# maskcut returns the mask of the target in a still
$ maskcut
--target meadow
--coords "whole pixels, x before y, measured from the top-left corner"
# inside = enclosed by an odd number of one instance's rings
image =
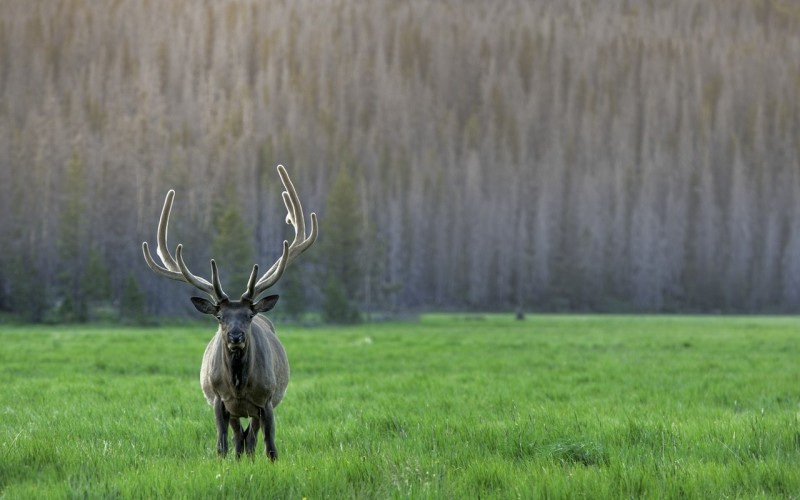
[[[279,462],[268,462],[261,439],[255,458],[216,457],[214,417],[199,388],[200,356],[215,327],[210,323],[154,328],[83,326],[0,326],[0,497],[5,498],[663,498],[797,498],[800,493],[800,319],[788,317],[731,317],[530,315],[522,322],[509,315],[423,315],[418,321],[339,327],[276,325],[293,367],[288,393],[276,411]]]

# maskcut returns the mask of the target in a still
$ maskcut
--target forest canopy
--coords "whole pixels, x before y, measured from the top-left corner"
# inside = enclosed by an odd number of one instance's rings
[[[59,310],[61,317],[87,317],[99,304],[135,317],[187,313],[190,288],[152,275],[141,256],[141,241],[152,241],[166,190],[177,190],[169,244],[184,243],[188,266],[204,275],[214,248],[255,262],[219,262],[223,273],[274,262],[288,233],[275,165],[286,165],[307,210],[320,214],[320,243],[283,277],[309,309],[321,309],[330,257],[319,255],[325,245],[329,193],[343,170],[357,211],[348,224],[357,228],[359,275],[347,291],[364,309],[499,309],[613,311],[796,311],[800,305],[800,7],[786,0],[664,1],[601,0],[401,1],[332,1],[4,0],[0,8],[0,309],[38,321]]]

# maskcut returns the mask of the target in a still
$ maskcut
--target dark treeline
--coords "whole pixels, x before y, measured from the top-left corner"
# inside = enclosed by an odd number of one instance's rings
[[[321,214],[321,242],[284,280],[305,283],[301,295],[310,308],[322,307],[324,257],[329,194],[343,171],[358,215],[345,223],[359,242],[360,269],[350,291],[368,310],[408,308],[685,311],[791,311],[800,307],[800,7],[786,0],[649,0],[353,1],[3,0],[0,7],[0,309],[39,319],[65,304],[86,301],[122,310],[135,304],[148,314],[176,314],[189,309],[189,287],[155,277],[143,263],[141,241],[154,243],[157,220],[166,190],[177,189],[169,243],[184,243],[190,268],[205,275],[214,249],[225,252],[226,220],[240,220],[241,254],[266,267],[276,259],[288,230],[275,165],[286,165],[307,209]],[[220,256],[223,273],[239,274]]]

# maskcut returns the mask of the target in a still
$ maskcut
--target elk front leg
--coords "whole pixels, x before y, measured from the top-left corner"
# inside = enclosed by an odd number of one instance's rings
[[[241,423],[239,417],[232,417],[230,420],[230,425],[233,431],[233,438],[236,455],[236,458],[239,459],[245,447],[245,441],[247,434],[247,430],[243,431]]]
[[[223,457],[227,455],[228,449],[228,428],[230,420],[230,415],[220,397],[217,397],[214,404],[217,432],[217,449],[218,455]]]
[[[266,406],[261,411],[260,422],[265,434],[264,438],[267,456],[273,461],[277,460],[278,455],[274,440],[275,434],[275,427],[274,422],[273,407],[271,402],[268,402]]]

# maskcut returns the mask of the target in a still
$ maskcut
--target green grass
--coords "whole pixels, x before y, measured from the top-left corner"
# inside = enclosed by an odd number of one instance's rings
[[[294,370],[287,395],[276,411],[279,462],[272,464],[264,457],[263,441],[255,459],[216,458],[214,417],[199,388],[198,371],[204,346],[213,333],[213,325],[151,329],[84,327],[1,327],[0,340],[0,498],[226,498],[249,497],[290,498],[604,498],[798,498],[800,488],[800,320],[792,318],[744,317],[529,316],[523,323],[506,316],[427,315],[416,323],[369,324],[347,328],[305,328],[277,325]]]

